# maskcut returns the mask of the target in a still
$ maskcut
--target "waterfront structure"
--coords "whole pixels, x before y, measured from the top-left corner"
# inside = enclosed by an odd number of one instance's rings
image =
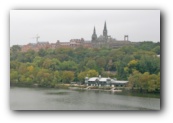
[[[85,84],[88,86],[100,86],[115,87],[125,87],[127,85],[128,81],[118,80],[114,78],[115,79],[112,79],[108,77],[107,78],[105,77],[98,76],[100,77],[90,77],[92,78],[85,77]]]
[[[21,46],[21,51],[24,52],[25,52],[29,50],[39,51],[41,49],[48,49],[48,48],[52,49],[64,47],[76,48],[79,47],[94,48],[106,47],[111,48],[118,48],[124,46],[133,44],[130,40],[129,42],[129,37],[128,35],[124,35],[124,40],[118,40],[114,38],[111,37],[111,35],[108,35],[107,25],[105,20],[103,31],[103,35],[100,35],[98,38],[96,32],[96,28],[94,27],[93,33],[91,37],[91,40],[87,41],[82,38],[80,39],[72,39],[68,42],[60,42],[58,39],[56,43],[49,43],[48,41],[44,42],[37,41],[39,40],[37,39],[41,37],[37,35],[35,38],[36,38],[36,43],[30,43],[26,45]]]

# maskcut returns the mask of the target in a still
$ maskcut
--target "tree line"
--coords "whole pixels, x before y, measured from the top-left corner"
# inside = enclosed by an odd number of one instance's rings
[[[48,87],[54,87],[56,84],[69,83],[73,81],[83,83],[86,76],[91,77],[101,75],[105,77],[109,77],[116,78],[120,80],[129,80],[129,87],[135,88],[142,80],[135,80],[135,75],[140,73],[141,76],[137,77],[140,78],[143,74],[146,76],[155,76],[160,77],[160,57],[157,57],[158,54],[160,54],[160,42],[156,43],[147,41],[148,42],[140,42],[135,44],[114,49],[105,47],[99,48],[86,48],[82,47],[74,48],[67,48],[45,49],[41,49],[37,52],[30,50],[26,52],[21,52],[20,46],[16,45],[10,47],[10,81],[12,85],[30,85],[37,84],[41,86]],[[154,85],[153,82],[149,80],[155,77],[147,77],[150,79],[145,81],[148,83],[152,83],[150,87],[154,87],[149,90],[154,90],[160,88]],[[161,80],[157,79],[158,80],[157,84],[158,86]],[[147,88],[147,86],[144,87]]]

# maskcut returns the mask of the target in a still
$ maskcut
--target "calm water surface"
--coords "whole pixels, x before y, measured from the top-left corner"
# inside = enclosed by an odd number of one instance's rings
[[[56,89],[35,88],[26,88],[12,87],[10,90],[10,108],[13,110],[160,110],[160,99],[158,98],[138,97],[134,96],[121,95],[117,95],[116,93],[107,92],[95,91],[78,91],[74,90]]]

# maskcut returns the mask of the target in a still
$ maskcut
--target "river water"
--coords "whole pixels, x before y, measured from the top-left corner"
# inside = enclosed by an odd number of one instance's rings
[[[139,97],[135,96],[121,95],[115,93],[99,91],[92,91],[94,90],[87,91],[83,91],[60,89],[35,88],[27,88],[11,87],[10,92],[10,108],[13,110],[160,110],[160,99],[158,98]]]

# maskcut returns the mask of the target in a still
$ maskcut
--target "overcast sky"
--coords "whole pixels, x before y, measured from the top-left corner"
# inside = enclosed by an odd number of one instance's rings
[[[65,42],[71,39],[78,39],[83,38],[86,40],[91,40],[91,36],[95,25],[97,37],[103,34],[104,22],[106,21],[107,25],[108,35],[119,40],[123,40],[124,35],[129,35],[129,41],[152,41],[156,42],[160,41],[160,10],[10,10],[10,45],[17,45],[15,44],[21,45],[31,43],[36,43],[36,39],[34,38],[37,34],[40,36],[39,41],[48,41],[51,43],[55,43],[58,39],[61,42]]]

